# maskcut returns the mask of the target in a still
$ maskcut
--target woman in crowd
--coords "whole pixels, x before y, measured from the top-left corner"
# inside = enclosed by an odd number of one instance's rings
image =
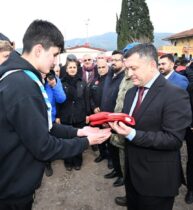
[[[63,103],[59,105],[59,109],[58,116],[60,119],[61,123],[67,125],[71,125],[77,128],[81,128],[85,126],[86,113],[85,92],[86,82],[82,80],[80,72],[78,70],[78,64],[76,60],[70,60],[72,61],[67,60],[66,64],[65,73],[62,79],[62,84],[67,97],[67,100]],[[82,163],[82,154],[78,154],[80,155],[75,156],[72,158],[65,159],[64,161],[66,169],[70,171],[74,167],[75,170],[80,170]]]

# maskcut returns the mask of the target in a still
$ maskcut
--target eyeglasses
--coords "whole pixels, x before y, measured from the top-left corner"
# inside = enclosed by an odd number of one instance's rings
[[[85,62],[90,61],[92,60],[90,59],[84,59],[83,61]]]
[[[103,69],[107,67],[104,66],[98,66],[98,69]]]
[[[123,59],[113,59],[110,61],[114,62],[123,61]]]

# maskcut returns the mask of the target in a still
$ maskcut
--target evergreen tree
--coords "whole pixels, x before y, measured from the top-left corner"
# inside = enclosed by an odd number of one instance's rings
[[[148,6],[147,5],[145,1],[146,0],[122,0],[122,6],[121,11],[120,18],[117,17],[116,31],[118,35],[117,42],[118,49],[122,49],[123,48],[129,43],[136,41],[138,41],[142,43],[147,42],[153,42],[154,37],[153,36],[153,31],[154,29],[150,19]]]
[[[129,10],[127,1],[129,0],[122,0],[122,4],[120,17],[119,20],[117,15],[117,18],[116,31],[118,35],[117,40],[117,45],[118,49],[122,49],[122,47],[124,47],[126,45],[128,36],[128,12]]]

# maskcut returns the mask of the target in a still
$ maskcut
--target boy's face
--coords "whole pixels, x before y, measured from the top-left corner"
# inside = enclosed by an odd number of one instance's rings
[[[9,51],[0,51],[0,65],[5,61],[7,60],[11,52]]]
[[[54,68],[58,61],[58,56],[60,52],[60,49],[57,47],[49,47],[51,48],[44,50],[43,46],[39,52],[38,59],[38,64],[37,69],[42,73],[47,74],[51,71],[50,70]]]

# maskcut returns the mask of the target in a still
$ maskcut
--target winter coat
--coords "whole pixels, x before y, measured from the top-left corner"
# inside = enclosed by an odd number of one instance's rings
[[[105,80],[105,81],[102,98],[101,107],[101,111],[103,111],[114,112],[115,104],[116,106],[116,101],[119,89],[119,86],[125,74],[125,72],[123,71],[118,74],[114,77],[114,73],[113,70],[110,70]]]
[[[33,194],[35,190],[39,187],[43,176],[45,165],[45,161],[50,161],[58,159],[62,159],[76,155],[84,151],[88,146],[88,142],[87,138],[64,139],[52,136],[48,130],[48,124],[47,107],[43,96],[39,86],[22,70],[8,75],[5,78],[1,77],[10,71],[10,70],[23,69],[29,70],[35,74],[41,83],[41,74],[32,65],[15,52],[12,52],[9,58],[0,67],[0,78],[3,78],[0,82],[0,108],[1,112],[0,117],[0,195],[0,202],[7,202],[15,200],[22,200],[26,197]],[[50,132],[56,136],[66,138],[71,138],[77,135],[77,129],[60,125],[54,125]]]
[[[63,89],[62,84],[59,78],[57,77],[55,77],[56,81],[56,85],[53,87],[51,87],[48,83],[47,81],[45,84],[45,89],[52,107],[52,121],[55,122],[57,112],[56,105],[58,103],[63,103],[66,99],[66,95]]]
[[[72,77],[68,75],[66,75],[62,80],[62,84],[65,92],[67,96],[67,100],[63,103],[59,105],[59,111],[58,115],[61,120],[62,123],[65,124],[71,125],[78,124],[82,122],[85,122],[86,118],[86,103],[85,94],[86,82],[81,79],[79,75],[77,75],[74,77]]]
[[[104,85],[105,79],[107,75],[108,74],[104,74],[106,75],[100,76],[93,81],[90,86],[90,103],[92,111],[93,113],[94,111],[94,109],[98,107],[100,108],[101,106],[102,97]]]

